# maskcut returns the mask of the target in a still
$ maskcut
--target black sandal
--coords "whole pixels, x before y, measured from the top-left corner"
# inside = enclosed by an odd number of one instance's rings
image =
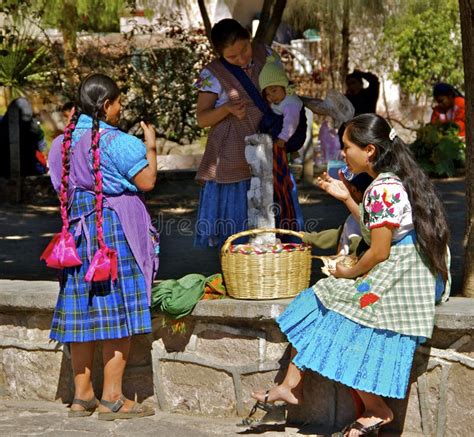
[[[79,405],[85,409],[82,410],[73,410],[69,409],[68,417],[87,417],[92,415],[98,406],[99,402],[95,395],[92,399],[87,401],[80,399],[74,398],[71,405],[75,404]]]
[[[284,427],[286,423],[286,416],[287,404],[283,403],[277,404],[268,402],[269,391],[266,390],[264,402],[257,401],[250,411],[249,415],[238,424],[240,426],[247,426],[249,430],[253,430],[265,428],[272,429]],[[258,410],[265,411],[265,415],[260,420],[253,417]]]
[[[361,433],[361,435],[371,437],[377,437],[382,426],[384,422],[383,420],[379,421],[379,422],[369,426],[365,426],[356,420],[352,423],[344,428],[339,434],[342,437],[346,435],[350,430],[355,430]]]

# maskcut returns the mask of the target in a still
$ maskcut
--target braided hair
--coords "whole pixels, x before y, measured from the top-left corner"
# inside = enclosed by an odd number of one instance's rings
[[[64,130],[64,135],[61,150],[62,166],[60,190],[59,191],[60,211],[63,224],[63,231],[67,231],[69,227],[69,223],[67,211],[68,201],[67,194],[70,166],[70,152],[72,140],[72,134],[74,130],[80,114],[74,107],[70,119]]]
[[[425,173],[421,170],[408,146],[396,135],[391,135],[392,128],[384,118],[375,114],[360,114],[347,123],[346,131],[348,139],[362,149],[371,144],[375,146],[376,153],[372,163],[374,171],[378,173],[387,172],[393,172],[400,178],[407,193],[412,209],[418,249],[425,257],[432,272],[441,274],[445,282],[448,277],[448,270],[446,262],[447,247],[449,239],[449,231],[444,207],[436,194],[433,184]]]
[[[63,228],[68,228],[67,205],[68,201],[67,197],[67,193],[70,165],[70,154],[72,135],[78,119],[81,114],[85,114],[91,117],[93,121],[91,135],[91,150],[93,159],[94,189],[96,196],[96,204],[97,236],[100,249],[106,248],[103,237],[102,215],[103,199],[103,193],[102,174],[100,170],[100,152],[99,148],[100,138],[99,121],[105,118],[104,104],[108,101],[113,102],[119,97],[120,93],[118,86],[111,78],[103,74],[95,73],[86,77],[81,83],[79,88],[78,103],[75,108],[70,120],[64,131],[64,136],[62,146],[62,171],[60,193],[61,214],[63,222]]]

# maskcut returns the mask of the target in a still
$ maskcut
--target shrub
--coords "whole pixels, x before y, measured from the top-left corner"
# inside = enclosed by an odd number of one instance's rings
[[[456,169],[464,167],[465,159],[465,143],[458,135],[459,127],[454,123],[446,123],[444,124],[430,124],[420,128],[417,132],[417,138],[410,146],[419,164],[428,174],[438,176],[453,176]]]

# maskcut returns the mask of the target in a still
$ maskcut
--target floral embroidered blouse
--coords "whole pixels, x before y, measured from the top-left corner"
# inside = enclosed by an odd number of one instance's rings
[[[381,173],[371,184],[366,190],[363,201],[363,225],[369,230],[380,227],[387,226],[393,228],[393,236],[392,241],[399,241],[414,229],[412,214],[412,210],[407,193],[400,179],[394,173]]]

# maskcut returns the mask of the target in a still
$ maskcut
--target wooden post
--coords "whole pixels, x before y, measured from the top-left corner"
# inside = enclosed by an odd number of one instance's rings
[[[20,116],[18,105],[11,105],[9,117],[9,131],[10,165],[10,178],[13,183],[14,190],[14,194],[13,198],[15,203],[19,203],[21,199],[21,180],[20,157],[20,128],[19,130]]]

